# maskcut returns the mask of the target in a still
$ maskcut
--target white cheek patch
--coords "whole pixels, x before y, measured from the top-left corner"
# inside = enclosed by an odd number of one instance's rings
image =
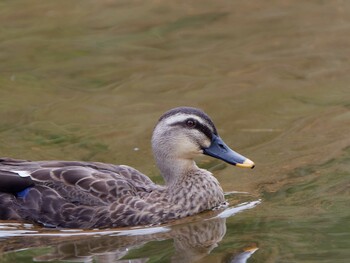
[[[211,141],[208,139],[207,138],[204,142],[204,146],[203,144],[202,147],[207,148],[209,148],[211,144]]]
[[[175,150],[179,156],[184,156],[184,154],[186,154],[190,153],[191,155],[201,153],[201,149],[199,148],[197,144],[196,144],[190,140],[189,140],[187,136],[183,135],[176,138],[177,139],[173,142],[176,144]]]
[[[198,134],[198,135],[192,137],[202,137],[204,138],[200,141],[202,145],[200,145],[196,142],[190,140],[188,136],[184,135],[178,137],[175,139],[174,137],[174,144],[177,146],[173,148],[175,152],[176,150],[176,154],[181,157],[188,157],[192,158],[198,155],[203,154],[203,152],[202,148],[207,148],[211,145],[211,141],[205,137],[198,131],[194,130],[193,132],[199,133]]]
[[[190,131],[192,134],[192,136],[190,137],[196,138],[198,139],[198,143],[201,148],[208,148],[211,144],[211,140],[201,132],[195,129]],[[197,143],[196,144],[197,146]]]

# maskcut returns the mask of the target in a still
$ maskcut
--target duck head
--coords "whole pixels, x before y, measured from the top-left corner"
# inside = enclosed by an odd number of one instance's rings
[[[179,107],[170,110],[161,116],[154,130],[152,138],[152,146],[156,162],[167,184],[170,184],[179,177],[186,174],[190,169],[198,169],[193,159],[199,155],[205,154],[224,161],[235,166],[249,168],[254,168],[254,162],[234,151],[225,144],[218,134],[214,124],[207,114],[197,108],[187,107]]]

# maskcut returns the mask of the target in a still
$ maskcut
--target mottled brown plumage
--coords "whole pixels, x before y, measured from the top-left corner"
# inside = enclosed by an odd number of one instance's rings
[[[207,115],[198,109],[186,107],[181,107],[169,111],[161,117],[154,131],[152,141],[153,149],[157,164],[166,182],[165,186],[155,184],[145,175],[131,167],[123,165],[117,165],[93,162],[45,161],[35,162],[5,158],[0,159],[0,219],[24,220],[41,224],[45,226],[75,228],[99,228],[158,224],[188,216],[224,205],[225,201],[222,189],[216,179],[208,171],[198,168],[193,160],[196,156],[203,153],[240,166],[252,167],[253,163],[244,157],[237,154],[227,147],[218,136],[215,127]]]

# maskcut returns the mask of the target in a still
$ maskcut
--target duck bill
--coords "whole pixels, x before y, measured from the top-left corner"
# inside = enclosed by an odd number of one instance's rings
[[[252,161],[236,152],[229,148],[219,136],[213,135],[213,136],[210,147],[206,148],[203,149],[203,154],[211,156],[215,158],[220,159],[226,162],[239,167],[244,168],[254,168],[255,164]]]

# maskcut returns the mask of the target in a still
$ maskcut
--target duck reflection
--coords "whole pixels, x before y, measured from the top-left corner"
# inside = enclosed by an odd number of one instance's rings
[[[173,227],[167,232],[144,235],[118,236],[108,236],[90,237],[83,240],[74,241],[56,245],[51,253],[33,258],[36,261],[73,261],[77,262],[77,258],[81,262],[91,262],[93,261],[102,263],[117,262],[128,255],[132,251],[136,249],[140,249],[139,254],[147,256],[146,258],[128,259],[127,262],[147,262],[151,256],[162,253],[159,249],[156,243],[150,244],[148,253],[145,253],[142,249],[149,241],[164,241],[173,238],[175,251],[171,257],[171,262],[193,262],[197,261],[210,253],[222,239],[226,232],[226,219],[217,218],[219,219],[210,220],[203,222],[199,222]],[[167,251],[163,251],[166,257]]]
[[[72,232],[63,231],[52,233],[33,233],[29,231],[21,236],[9,238],[0,243],[0,251],[12,251],[30,247],[41,247],[50,245],[53,250],[49,253],[34,257],[33,260],[38,262],[49,261],[100,262],[98,263],[121,262],[145,262],[160,257],[162,262],[198,262],[209,254],[215,248],[225,235],[226,231],[226,218],[244,210],[251,208],[257,205],[261,201],[256,201],[243,204],[239,206],[229,208],[220,213],[216,212],[205,213],[190,219],[183,220],[174,225],[145,228],[135,228],[127,230],[117,231],[115,230],[99,232],[92,231]],[[250,255],[256,251],[257,247],[255,250],[245,250],[238,255],[232,255],[230,262],[246,262]],[[169,246],[171,238],[173,241],[173,246]]]

